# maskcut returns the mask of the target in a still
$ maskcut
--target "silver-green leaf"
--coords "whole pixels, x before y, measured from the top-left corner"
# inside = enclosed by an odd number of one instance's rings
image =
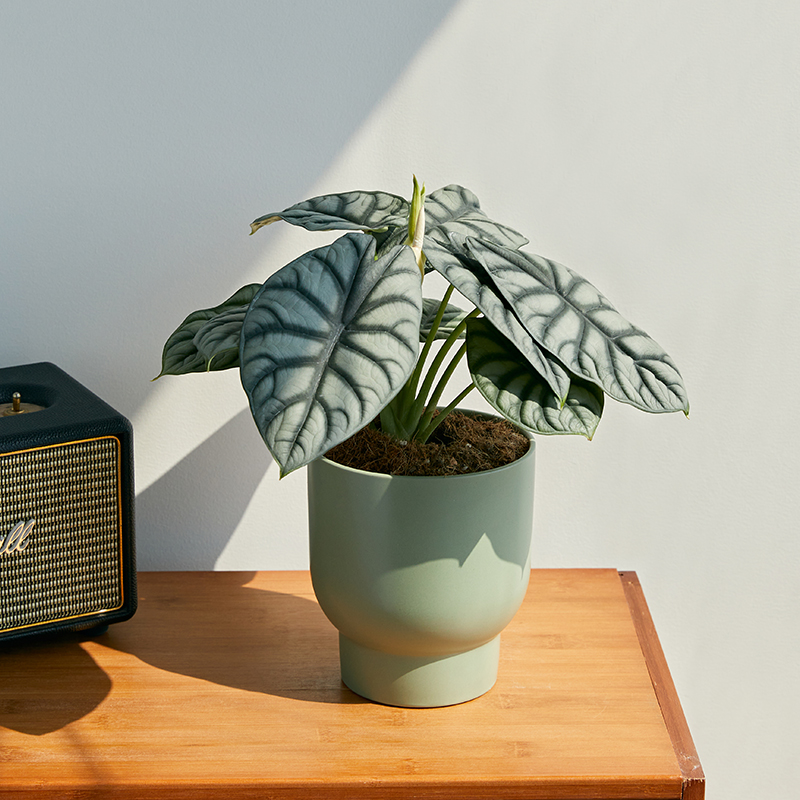
[[[575,272],[553,261],[474,239],[467,239],[469,248],[488,273],[525,328],[541,346],[555,355],[571,371],[598,385],[613,399],[653,413],[683,411],[688,414],[689,402],[682,378],[671,358],[650,336],[627,321],[595,287]]]
[[[465,256],[457,257],[437,245],[433,245],[426,251],[430,263],[463,295],[478,308],[491,323],[504,335],[514,343],[535,370],[544,378],[561,402],[567,398],[570,380],[567,370],[552,354],[541,348],[517,318],[512,308],[497,290],[487,272],[480,264]]]
[[[241,327],[241,321],[252,299],[261,288],[261,284],[251,284],[240,289],[223,303],[213,308],[196,311],[188,316],[166,341],[162,356],[162,369],[159,375],[178,375],[200,372],[228,369],[239,365],[239,354],[238,331]],[[217,325],[225,326],[227,339],[220,338]],[[235,324],[231,325],[233,315],[239,315],[238,329]]]
[[[515,424],[534,433],[549,435],[560,434],[579,434],[591,439],[599,423],[603,409],[604,397],[602,389],[573,375],[565,403],[562,405],[541,375],[536,372],[512,343],[484,318],[470,319],[467,324],[467,356],[469,369],[476,387],[493,408]]]
[[[454,331],[467,315],[466,311],[452,304],[447,304],[435,336],[435,340],[445,339]],[[422,316],[420,326],[420,342],[426,341],[442,301],[436,298],[423,298]],[[462,339],[467,335],[463,331],[458,338]]]
[[[337,230],[369,231],[380,230],[390,226],[407,226],[409,203],[401,197],[384,192],[354,191],[345,193],[319,196],[292,206],[280,212],[269,213],[255,220],[251,225],[251,234],[266,225],[282,220],[312,231]]]
[[[397,395],[414,368],[419,348],[419,326],[422,306],[420,274],[410,247],[398,247],[376,260],[374,238],[360,234],[346,234],[331,245],[311,251],[272,275],[250,306],[242,328],[241,376],[254,418],[264,441],[281,467],[281,476],[307,464],[369,423]]]
[[[224,312],[205,323],[194,337],[194,343],[199,353],[205,360],[209,368],[215,367],[216,363],[221,360],[225,363],[234,366],[238,366],[239,360],[240,338],[241,329],[249,304]]]
[[[469,190],[455,183],[433,191],[425,200],[426,231],[425,239],[432,239],[447,250],[453,246],[453,238],[462,240],[470,235],[506,247],[519,248],[529,240],[513,229],[490,219],[481,209],[478,198]]]

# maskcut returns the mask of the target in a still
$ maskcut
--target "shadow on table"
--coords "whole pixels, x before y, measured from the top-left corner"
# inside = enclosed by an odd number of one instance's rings
[[[141,591],[138,611],[130,621],[110,626],[107,632],[92,639],[72,634],[0,646],[0,748],[3,727],[23,733],[41,735],[58,730],[94,711],[110,692],[113,682],[91,654],[102,660],[95,644],[131,655],[157,669],[247,691],[315,702],[346,704],[367,702],[342,685],[339,672],[337,634],[314,600],[246,586],[254,573],[215,573],[214,592],[210,594],[201,573],[181,573],[180,587],[173,584],[175,573],[151,573]]]
[[[58,730],[90,713],[103,701],[111,689],[112,681],[80,643],[86,639],[86,634],[64,634],[49,638],[39,637],[0,645],[0,750],[2,743],[2,727],[32,735],[43,735]]]
[[[97,641],[105,646],[130,654],[159,669],[243,690],[315,702],[340,703],[366,703],[341,683],[338,659],[338,634],[312,599],[247,586],[254,574],[250,572],[220,572],[214,574],[214,592],[208,593],[208,580],[200,573],[180,573],[180,586],[174,586],[174,573],[149,573],[147,583],[140,591],[139,610],[131,621],[113,627]]]

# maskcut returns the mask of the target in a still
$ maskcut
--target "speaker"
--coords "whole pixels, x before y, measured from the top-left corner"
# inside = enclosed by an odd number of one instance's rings
[[[0,369],[0,642],[21,637],[67,631],[102,632],[109,624],[129,619],[137,609],[134,535],[133,432],[129,421],[53,363],[38,363]]]

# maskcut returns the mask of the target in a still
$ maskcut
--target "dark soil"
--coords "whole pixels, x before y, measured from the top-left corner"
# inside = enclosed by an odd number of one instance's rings
[[[368,426],[326,453],[327,458],[343,465],[367,471],[395,475],[419,475],[438,476],[481,472],[511,463],[526,453],[530,446],[529,439],[505,420],[464,414],[454,410],[439,426],[425,445],[414,441],[403,442],[391,438],[375,427]]]

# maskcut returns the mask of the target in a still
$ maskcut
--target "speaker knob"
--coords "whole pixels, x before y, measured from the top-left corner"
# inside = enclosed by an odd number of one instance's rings
[[[12,402],[0,405],[0,416],[12,416],[24,413],[28,413],[42,410],[46,407],[30,403],[21,403],[21,396],[19,392],[14,392],[12,396]]]

